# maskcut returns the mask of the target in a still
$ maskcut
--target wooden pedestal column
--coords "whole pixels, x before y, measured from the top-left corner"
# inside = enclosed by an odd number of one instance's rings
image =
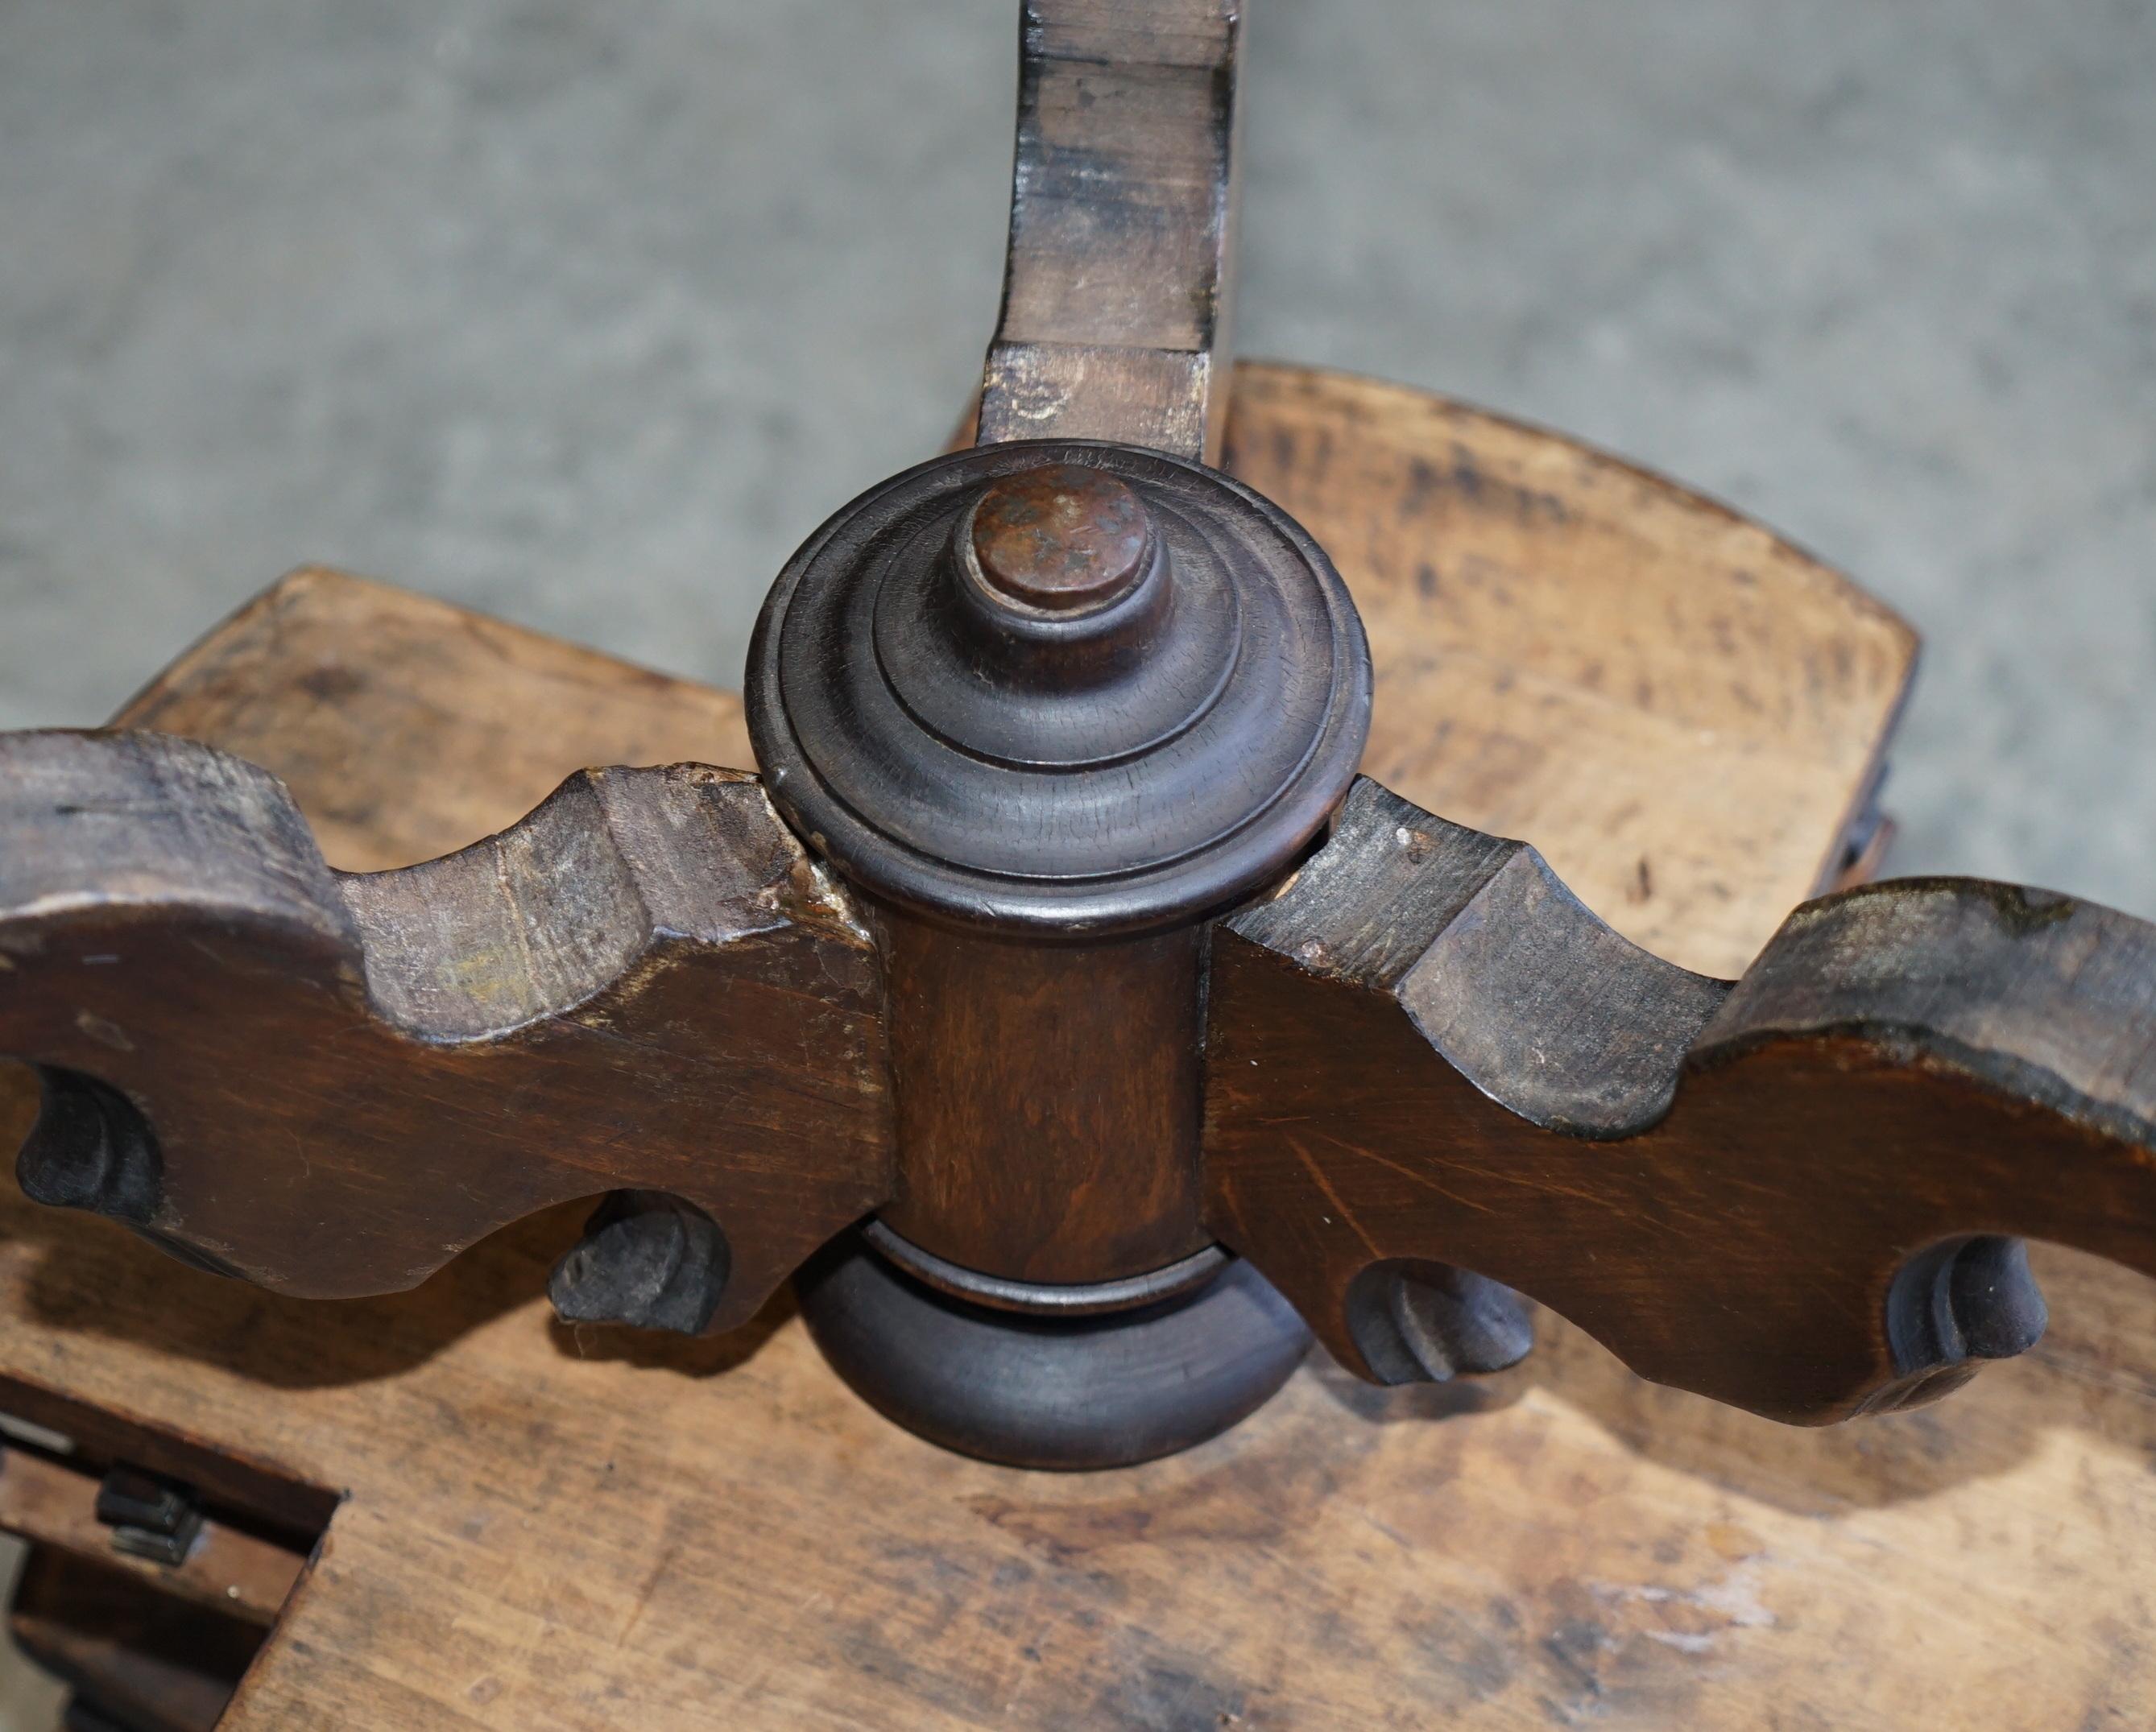
[[[773,587],[751,653],[749,725],[772,797],[797,831],[880,910],[897,1131],[895,1197],[876,1224],[882,1253],[855,1249],[807,1285],[808,1316],[836,1366],[877,1404],[937,1440],[1005,1459],[1067,1467],[1141,1458],[1210,1434],[1269,1395],[1301,1352],[1302,1326],[1265,1283],[1210,1246],[1198,1205],[1205,920],[1289,870],[1343,795],[1368,729],[1369,653],[1347,592],[1314,541],[1258,495],[1183,459],[1106,443],[1047,441],[984,447],[927,464],[856,500],[810,540]],[[951,1362],[969,1367],[959,1385],[938,1380]]]
[[[1201,931],[1191,927],[1073,949],[953,930],[892,910],[879,923],[894,1039],[894,1091],[900,1149],[896,1196],[880,1218],[923,1251],[983,1273],[1035,1284],[1092,1283],[1145,1274],[1186,1258],[1210,1243],[1201,1223],[1198,1144],[1201,1115]]]

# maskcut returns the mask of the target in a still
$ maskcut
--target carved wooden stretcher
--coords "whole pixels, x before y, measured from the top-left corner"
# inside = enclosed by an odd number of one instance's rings
[[[0,1519],[42,1543],[18,1629],[108,1705],[131,1688],[177,1725],[208,1723],[227,1690],[192,1625],[163,1673],[89,1645],[99,1571],[259,1633],[228,1725],[1763,1724],[2072,1725],[2146,1717],[2142,1544],[2150,1536],[2148,1291],[2107,1265],[2039,1248],[2061,1313],[2049,1338],[2025,1236],[2156,1273],[2151,929],[2045,892],[1944,879],[1853,888],[1877,862],[1879,759],[1914,657],[1902,623],[1768,533],[1597,453],[1399,388],[1228,359],[1234,9],[1179,3],[1028,7],[1009,275],[973,448],[911,470],[835,515],[778,579],[741,702],[331,572],[290,577],[164,673],[106,731],[0,737],[0,1048],[39,1067],[12,1098],[25,1191],[136,1230],[8,1203]],[[175,1489],[214,1541],[161,1560],[157,1512],[85,1514],[110,1469]],[[1118,1470],[1051,1479],[934,1450],[875,1417],[816,1358],[784,1293],[794,1274],[817,1345],[858,1392],[922,1437],[991,1461]],[[2021,1353],[2030,1360],[1943,1408],[1896,1415]]]

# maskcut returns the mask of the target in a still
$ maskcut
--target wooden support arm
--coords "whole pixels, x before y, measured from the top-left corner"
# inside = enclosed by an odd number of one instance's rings
[[[1235,77],[1241,28],[1240,0],[1024,0],[1021,25],[1020,89],[1008,255],[1001,314],[985,367],[978,432],[980,443],[1053,438],[1112,439],[1216,463],[1226,404],[1235,217]]]
[[[1365,780],[1351,792],[1332,838],[1280,894],[1214,929],[1204,1142],[1209,1224],[1285,1291],[1337,1358],[1381,1381],[1504,1363],[1526,1348],[1502,1283],[1560,1311],[1645,1376],[1788,1422],[1819,1424],[1929,1398],[2036,1339],[2045,1319],[2014,1235],[2057,1241],[2156,1275],[2156,927],[2054,894],[1972,880],[1918,879],[1847,892],[1802,906],[1736,984],[1686,973],[1619,939],[1567,891],[1531,848],[1449,825]]]
[[[0,1051],[42,1067],[45,1107],[18,1163],[32,1197],[111,1214],[198,1261],[290,1294],[337,1298],[410,1288],[485,1233],[554,1202],[623,1189],[554,1283],[562,1308],[691,1330],[743,1322],[808,1254],[887,1195],[891,1161],[879,968],[847,899],[776,818],[754,776],[693,766],[583,771],[511,830],[444,858],[402,870],[355,875],[330,870],[280,782],[239,759],[162,734],[39,733],[0,737]]]

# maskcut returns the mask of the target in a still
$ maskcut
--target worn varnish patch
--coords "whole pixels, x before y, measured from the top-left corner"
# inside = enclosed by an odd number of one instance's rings
[[[1377,680],[1365,772],[1423,807],[1460,824],[1532,843],[1573,891],[1625,937],[1691,971],[1733,976],[1758,952],[1789,909],[1833,881],[1846,831],[1862,827],[1878,761],[1912,674],[1917,641],[1907,625],[1844,578],[1760,527],[1665,480],[1564,438],[1399,386],[1250,361],[1236,372],[1223,464],[1291,513],[1323,544],[1348,583],[1368,630]]]

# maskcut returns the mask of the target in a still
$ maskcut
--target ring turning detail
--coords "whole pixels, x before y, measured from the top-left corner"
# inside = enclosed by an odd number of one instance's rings
[[[757,759],[780,811],[856,884],[888,903],[947,923],[1065,939],[1169,927],[1224,907],[1282,872],[1323,824],[1353,775],[1368,730],[1371,673],[1361,623],[1332,563],[1300,526],[1247,488],[1183,459],[1115,445],[1061,441],[987,446],[932,460],[864,494],[819,530],[782,572],[757,622],[745,697]]]

